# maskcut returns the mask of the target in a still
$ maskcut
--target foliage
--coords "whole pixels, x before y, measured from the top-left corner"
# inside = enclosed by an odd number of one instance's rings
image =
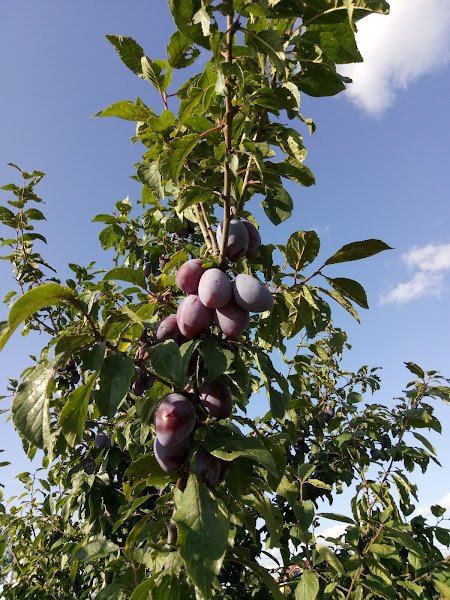
[[[90,266],[69,265],[74,275],[62,285],[34,245],[45,240],[34,225],[45,216],[33,204],[41,202],[34,190],[44,173],[21,171],[22,185],[9,184],[2,188],[15,196],[0,208],[0,221],[13,234],[1,239],[20,291],[1,330],[1,347],[20,325],[46,333],[47,344],[19,381],[10,380],[13,420],[30,457],[43,448],[43,468],[35,474],[21,473],[25,494],[0,507],[5,598],[44,600],[48,598],[145,599],[330,598],[450,598],[450,569],[437,543],[449,547],[450,533],[443,525],[444,508],[434,506],[435,525],[414,514],[417,487],[409,477],[416,467],[425,473],[430,461],[439,462],[422,429],[441,430],[431,399],[450,400],[449,381],[412,363],[405,364],[415,378],[391,408],[370,399],[381,386],[377,370],[364,366],[354,373],[343,368],[343,351],[349,348],[346,334],[332,323],[330,298],[358,319],[356,307],[369,307],[362,284],[340,275],[341,263],[367,258],[390,248],[378,239],[347,243],[317,267],[320,240],[314,231],[297,231],[283,244],[263,244],[256,256],[227,261],[227,244],[231,218],[246,218],[257,224],[245,205],[253,197],[259,199],[268,219],[276,226],[291,215],[294,201],[283,184],[287,179],[305,187],[314,184],[314,176],[304,162],[307,153],[299,129],[283,124],[289,119],[314,132],[314,123],[301,114],[301,95],[324,96],[340,93],[347,82],[335,65],[362,60],[353,37],[357,21],[368,14],[389,10],[385,0],[257,0],[168,0],[177,30],[170,39],[166,59],[149,59],[137,42],[127,37],[107,35],[125,66],[154,87],[162,102],[161,113],[140,100],[117,102],[97,114],[136,121],[135,141],[145,146],[135,177],[144,185],[136,208],[127,199],[116,204],[114,214],[99,214],[93,221],[105,223],[99,239],[102,249],[114,251],[114,267],[105,274]],[[262,278],[276,300],[272,309],[253,315],[239,340],[223,337],[215,324],[197,338],[180,343],[156,340],[156,324],[176,311],[181,295],[175,284],[176,270],[190,258],[202,258],[204,267],[219,267],[233,277],[243,273]],[[153,451],[155,435],[153,419],[163,397],[174,392],[195,403],[197,420],[189,456],[177,473],[163,470]],[[216,419],[196,400],[204,383],[217,379],[231,389],[235,409],[229,419]],[[325,512],[323,505],[348,488],[353,497],[347,515]],[[318,533],[324,518],[345,524],[342,535],[323,541]],[[266,391],[270,410],[254,419],[250,400]],[[187,79],[175,93],[169,93],[173,70],[190,67]],[[212,481],[202,460],[221,465],[221,476]],[[278,565],[271,573],[261,560],[271,556]],[[16,292],[10,292],[4,301],[15,301]],[[291,566],[298,565],[299,579],[293,576]],[[219,241],[213,230],[221,220]],[[329,270],[337,264],[339,277]],[[315,284],[321,276],[326,287]]]

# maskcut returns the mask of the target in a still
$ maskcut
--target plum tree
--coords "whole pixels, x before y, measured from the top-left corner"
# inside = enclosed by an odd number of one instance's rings
[[[155,414],[155,424],[156,436],[162,446],[176,446],[185,441],[190,435],[195,427],[196,419],[196,413],[192,402],[185,396],[175,393],[167,395],[161,402]]]
[[[204,384],[201,389],[199,399],[201,404],[210,414],[218,419],[222,419],[230,417],[232,413],[232,405],[233,407],[231,391],[227,385],[218,381],[212,381]]]
[[[135,206],[127,199],[116,203],[111,215],[99,214],[95,220],[105,225],[99,237],[102,248],[115,253],[110,271],[70,264],[71,277],[62,282],[39,251],[41,212],[36,188],[44,173],[24,171],[14,164],[20,179],[2,187],[9,200],[0,209],[0,221],[9,233],[1,240],[18,286],[4,300],[12,306],[0,329],[0,350],[20,324],[25,334],[36,330],[43,345],[20,378],[10,377],[7,394],[12,395],[12,419],[28,455],[43,462],[37,474],[19,474],[26,493],[0,505],[0,573],[4,600],[88,599],[279,600],[430,599],[450,596],[450,568],[441,547],[450,546],[444,507],[431,506],[434,523],[417,514],[418,488],[413,479],[437,459],[426,429],[441,430],[433,407],[438,399],[450,402],[450,381],[409,361],[405,395],[386,405],[371,400],[380,387],[379,371],[364,364],[353,372],[343,367],[350,340],[334,321],[333,302],[358,319],[357,307],[369,307],[363,285],[346,277],[328,276],[328,271],[389,249],[384,242],[372,238],[346,244],[317,264],[320,242],[316,231],[294,231],[286,241],[272,231],[294,212],[290,181],[306,188],[315,182],[307,164],[303,132],[314,132],[314,122],[300,113],[304,96],[331,96],[345,89],[348,79],[339,73],[340,64],[361,60],[354,35],[360,20],[368,14],[387,12],[386,0],[327,0],[304,2],[292,0],[168,0],[176,28],[164,58],[151,59],[134,39],[120,35],[107,35],[122,61],[148,88],[143,98],[153,98],[157,106],[148,107],[143,99],[118,101],[97,114],[136,122],[132,140],[144,146],[134,179],[144,186]],[[96,434],[114,431],[114,446],[103,452]],[[324,540],[328,519],[338,521],[341,532]],[[330,513],[327,505],[339,493],[343,514]],[[308,211],[308,193],[301,194],[302,212]],[[263,246],[257,220],[265,219]],[[298,565],[299,578],[292,577],[292,565]]]
[[[207,307],[216,309],[225,306],[231,299],[233,290],[231,282],[225,273],[219,269],[215,268],[212,268],[205,271],[200,280],[198,287],[198,296],[203,305]]]
[[[254,277],[243,273],[237,275],[233,283],[233,299],[242,309],[252,312],[263,312],[271,308],[274,303],[274,299],[270,290]]]

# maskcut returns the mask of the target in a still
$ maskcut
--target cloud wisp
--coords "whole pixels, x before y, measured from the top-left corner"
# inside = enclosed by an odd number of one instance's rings
[[[445,286],[445,275],[450,269],[450,243],[448,244],[430,244],[419,247],[414,247],[402,255],[401,260],[411,270],[417,271],[407,280],[398,284],[390,290],[380,296],[380,304],[404,304],[425,296],[430,296],[441,297]]]
[[[365,63],[341,66],[339,72],[352,78],[353,83],[348,86],[347,94],[350,100],[370,115],[380,117],[395,101],[397,91],[405,89],[418,78],[434,71],[450,62],[450,2],[446,0],[391,0],[391,12],[389,16],[373,15],[362,20],[358,26],[357,42]]]

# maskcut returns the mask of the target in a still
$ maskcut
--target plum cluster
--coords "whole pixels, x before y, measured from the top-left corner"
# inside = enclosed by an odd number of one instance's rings
[[[193,400],[184,395],[176,393],[169,394],[161,401],[155,415],[155,425],[156,435],[154,443],[154,451],[155,457],[162,469],[166,472],[177,472],[186,461],[193,446],[193,434],[198,421],[197,412],[198,404],[207,413],[218,419],[226,418],[232,415],[232,395],[227,385],[218,381],[204,383],[197,398]],[[192,470],[199,475],[208,485],[214,486],[219,484],[225,476],[227,471],[227,463],[215,457],[202,448],[197,451]]]

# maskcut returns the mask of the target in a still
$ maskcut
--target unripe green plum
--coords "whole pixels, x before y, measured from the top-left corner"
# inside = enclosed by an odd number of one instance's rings
[[[231,300],[232,294],[232,284],[226,273],[217,268],[212,268],[205,271],[200,280],[198,287],[198,296],[203,305],[210,308],[220,308],[226,305]]]
[[[232,219],[229,224],[227,248],[227,258],[232,261],[236,261],[245,255],[249,246],[249,235],[246,227],[239,219]],[[223,225],[221,222],[218,227],[216,236],[219,247],[221,249],[223,234]]]
[[[230,417],[232,413],[232,396],[229,387],[224,383],[216,381],[205,383],[200,390],[200,403],[205,409],[205,410],[218,419],[222,419]]]
[[[235,338],[239,337],[245,330],[248,326],[249,322],[249,312],[241,308],[232,299],[226,306],[216,310],[216,316],[218,324],[223,334],[228,337]]]
[[[200,279],[205,271],[202,259],[192,259],[185,262],[177,271],[175,280],[178,288],[188,294],[197,294]]]
[[[245,219],[242,219],[241,222],[246,228],[249,236],[249,241],[248,248],[246,254],[247,257],[252,257],[256,255],[261,245],[261,237],[259,232],[257,228],[249,221]]]
[[[213,323],[214,314],[213,309],[204,306],[197,295],[191,294],[182,300],[177,311],[177,324],[182,335],[189,339],[194,339],[202,335],[209,327]]]
[[[274,301],[272,293],[256,278],[246,274],[238,274],[233,284],[233,297],[235,302],[243,309],[252,312],[263,312],[272,308]]]
[[[187,397],[177,393],[172,393],[165,397],[161,402],[155,414],[155,422],[156,436],[162,446],[174,446],[178,445],[189,437],[195,427],[196,419],[196,412],[193,405]]]

